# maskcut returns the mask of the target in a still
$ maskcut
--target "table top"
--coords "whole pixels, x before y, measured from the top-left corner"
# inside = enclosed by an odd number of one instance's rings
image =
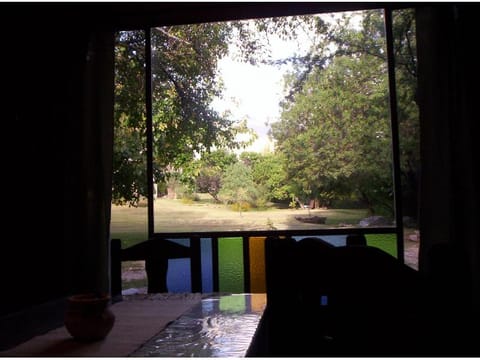
[[[171,323],[130,356],[151,357],[245,357],[255,335],[266,305],[266,294],[234,294],[230,295],[216,296],[204,299]]]
[[[193,307],[201,302],[201,298],[197,296],[180,297],[175,299],[163,299],[162,294],[144,295],[146,299],[126,299],[112,305],[111,309],[117,318],[111,332],[102,341],[86,342],[74,340],[63,325],[59,327],[34,337],[19,345],[8,350],[0,352],[1,357],[115,357],[127,357],[169,324]]]

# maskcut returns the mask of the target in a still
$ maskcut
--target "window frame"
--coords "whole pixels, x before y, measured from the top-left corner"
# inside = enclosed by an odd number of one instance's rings
[[[225,231],[221,232],[175,233],[155,232],[154,223],[153,156],[153,126],[152,99],[151,26],[144,27],[145,35],[145,85],[146,124],[148,195],[147,215],[148,214],[148,238],[185,237],[206,237],[235,236],[304,235],[322,234],[327,235],[344,234],[350,232],[362,234],[369,233],[396,233],[397,259],[404,264],[403,221],[401,187],[399,138],[395,70],[392,23],[392,11],[406,6],[384,6],[380,7],[373,4],[322,5],[314,4],[310,7],[306,4],[287,4],[287,6],[275,7],[264,6],[255,4],[238,5],[246,11],[234,13],[231,8],[229,12],[223,13],[221,4],[212,14],[195,17],[194,21],[180,20],[173,22],[177,25],[215,21],[238,20],[280,16],[305,15],[312,14],[375,9],[383,9],[386,39],[388,78],[392,160],[393,169],[392,173],[395,216],[395,223],[392,227],[364,228],[351,228],[347,230],[339,228],[308,230]],[[161,21],[154,26],[168,25],[166,22]]]

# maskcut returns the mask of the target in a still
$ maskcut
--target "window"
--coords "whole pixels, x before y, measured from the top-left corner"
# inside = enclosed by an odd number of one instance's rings
[[[138,240],[145,240],[147,217],[149,237],[155,234],[177,237],[199,234],[205,237],[234,238],[276,231],[302,234],[309,231],[331,236],[329,240],[338,245],[345,244],[345,233],[362,228],[369,244],[380,247],[395,256],[403,253],[403,228],[399,228],[399,204],[409,211],[407,237],[419,237],[415,227],[415,211],[418,168],[418,119],[414,96],[416,87],[414,20],[412,9],[395,10],[393,18],[394,34],[400,34],[394,41],[397,104],[388,102],[392,84],[390,76],[383,9],[365,11],[156,27],[146,30],[119,33],[117,50],[116,161],[114,192],[118,204],[132,202],[141,207],[118,206],[118,214],[130,212],[142,218]],[[116,235],[115,210],[112,217],[112,233]],[[145,68],[152,73],[145,82]],[[267,87],[269,81],[277,85]]]

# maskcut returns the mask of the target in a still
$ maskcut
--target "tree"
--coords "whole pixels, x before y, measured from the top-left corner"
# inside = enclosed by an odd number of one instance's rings
[[[295,94],[292,102],[284,105],[281,121],[272,125],[272,133],[277,141],[277,149],[285,155],[287,173],[292,186],[297,192],[297,196],[303,199],[307,198],[318,199],[321,205],[328,206],[333,198],[353,193],[360,184],[352,182],[352,177],[366,169],[373,159],[379,165],[378,149],[370,146],[378,134],[388,134],[388,124],[386,115],[385,78],[381,73],[372,79],[372,71],[378,70],[378,65],[366,58],[337,57],[324,69],[312,72],[304,84],[301,91]]]
[[[371,74],[370,79],[365,76],[358,77],[358,82],[380,81],[381,87],[373,89],[378,96],[379,103],[370,92],[366,104],[371,106],[371,112],[381,103],[387,91],[384,80],[386,59],[383,13],[378,10],[361,12],[362,20],[360,28],[349,26],[352,22],[352,14],[344,13],[332,26],[318,16],[315,24],[318,41],[307,55],[301,58],[286,59],[295,65],[295,71],[290,76],[290,91],[286,99],[286,106],[300,100],[293,100],[315,76],[335,65],[335,59],[341,57],[371,62],[363,68],[359,68],[361,74]],[[416,54],[414,9],[401,9],[394,11],[393,22],[394,46],[396,69],[400,143],[401,170],[404,212],[416,217],[416,204],[419,164],[419,133],[418,110],[416,103]],[[356,149],[364,153],[363,159],[359,159],[355,166],[355,172],[351,174],[350,179],[354,179],[360,195],[372,211],[392,213],[392,196],[390,152],[383,153],[383,149],[390,148],[389,127],[378,130],[378,134],[365,132]],[[350,107],[356,101],[362,102],[361,94],[369,94],[365,90],[353,84],[352,90],[361,92],[348,100],[349,104],[338,104],[344,109]],[[317,190],[303,180],[303,184],[297,184],[298,188],[315,194]],[[337,190],[344,188],[340,182],[333,177],[332,189],[336,196],[340,195]],[[375,147],[380,140],[385,141],[388,146],[376,149],[382,154],[375,154]],[[383,110],[372,115],[371,119],[388,115]],[[374,124],[371,120],[363,122],[364,129],[369,129]],[[324,190],[328,180],[323,178],[323,194],[332,192]],[[312,178],[315,174],[298,174],[304,178]],[[347,98],[345,93],[331,94],[333,97],[340,96]],[[375,145],[370,150],[368,145]]]
[[[146,147],[145,134],[145,106],[144,71],[143,67],[144,61],[144,48],[145,40],[144,33],[140,31],[117,32],[115,52],[115,94],[114,117],[114,140],[112,191],[112,201],[117,204],[127,203],[134,205],[138,203],[140,196],[147,194],[145,156]]]
[[[267,201],[279,201],[288,199],[290,191],[289,187],[286,183],[286,174],[281,153],[274,153],[262,154],[254,152],[244,152],[240,155],[240,159],[245,165],[250,167],[252,171],[252,178],[257,187],[263,189],[264,195]]]
[[[420,168],[419,147],[419,122],[417,100],[417,65],[415,27],[415,9],[404,8],[393,11],[393,32],[398,111],[400,147],[400,164],[404,213],[417,218],[417,211],[418,173]],[[329,38],[337,44],[338,48],[336,55],[340,54],[351,55],[367,54],[386,61],[386,52],[384,51],[382,35],[384,23],[381,11],[370,11],[365,13],[361,31],[357,32],[346,29],[340,30],[340,26],[336,26],[329,34]]]
[[[249,132],[244,122],[232,118],[228,113],[219,114],[210,107],[211,100],[222,93],[222,82],[217,76],[217,61],[231,51],[244,60],[253,63],[267,59],[269,52],[268,35],[276,34],[282,37],[288,37],[295,33],[298,24],[306,23],[307,17],[278,18],[159,27],[152,29],[153,127],[154,143],[153,158],[154,182],[162,181],[172,174],[192,184],[191,178],[183,176],[183,169],[189,166],[195,157],[214,148],[239,148],[247,144],[236,140],[236,134]],[[116,60],[115,115],[115,135],[113,189],[112,196],[115,203],[129,203],[136,206],[140,197],[147,194],[145,125],[145,73],[145,35],[143,31],[126,31],[117,34]]]
[[[227,23],[209,23],[158,28],[152,29],[152,84],[154,149],[153,154],[154,176],[155,181],[162,181],[171,173],[178,174],[179,170],[194,159],[195,153],[207,152],[213,147],[237,147],[242,144],[234,139],[238,133],[246,131],[246,124],[217,113],[210,106],[213,97],[219,95],[222,89],[221,84],[217,79],[216,68],[217,61],[227,53],[233,27]],[[147,194],[146,160],[145,81],[144,65],[145,61],[145,35],[143,31],[129,31],[117,33],[116,60],[115,114],[115,135],[113,189],[112,197],[115,203],[124,203],[137,204],[140,197]]]
[[[361,197],[373,212],[393,213],[390,133],[389,129],[386,66],[384,56],[378,56],[384,47],[383,27],[377,22],[377,12],[366,12],[361,30],[356,30],[343,26],[326,27],[325,23],[319,20],[318,28],[327,33],[322,44],[317,44],[308,59],[319,59],[316,64],[300,64],[290,76],[290,92],[284,103],[281,121],[272,126],[272,134],[277,141],[277,149],[284,154],[289,181],[299,197],[318,198],[320,203],[327,205],[335,198],[356,195]],[[338,45],[333,53],[327,45],[333,41]]]
[[[218,195],[220,191],[222,177],[228,167],[229,166],[237,162],[236,155],[225,150],[218,150],[213,152],[204,154],[201,159],[196,161],[199,169],[196,178],[196,187],[197,191],[207,193],[211,195],[215,201],[220,202]]]
[[[222,187],[220,191],[220,195],[225,202],[235,205],[240,213],[245,204],[250,204],[254,203],[258,196],[257,188],[252,178],[251,169],[241,162],[237,162],[230,165],[226,168],[223,178],[222,176]]]

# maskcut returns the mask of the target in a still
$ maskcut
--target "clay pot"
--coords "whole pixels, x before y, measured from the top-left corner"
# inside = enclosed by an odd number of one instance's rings
[[[74,295],[68,298],[67,308],[65,316],[65,324],[66,328],[73,338],[84,341],[94,341],[104,339],[112,329],[115,321],[115,316],[109,308],[110,298],[109,294],[98,294],[82,294]]]

